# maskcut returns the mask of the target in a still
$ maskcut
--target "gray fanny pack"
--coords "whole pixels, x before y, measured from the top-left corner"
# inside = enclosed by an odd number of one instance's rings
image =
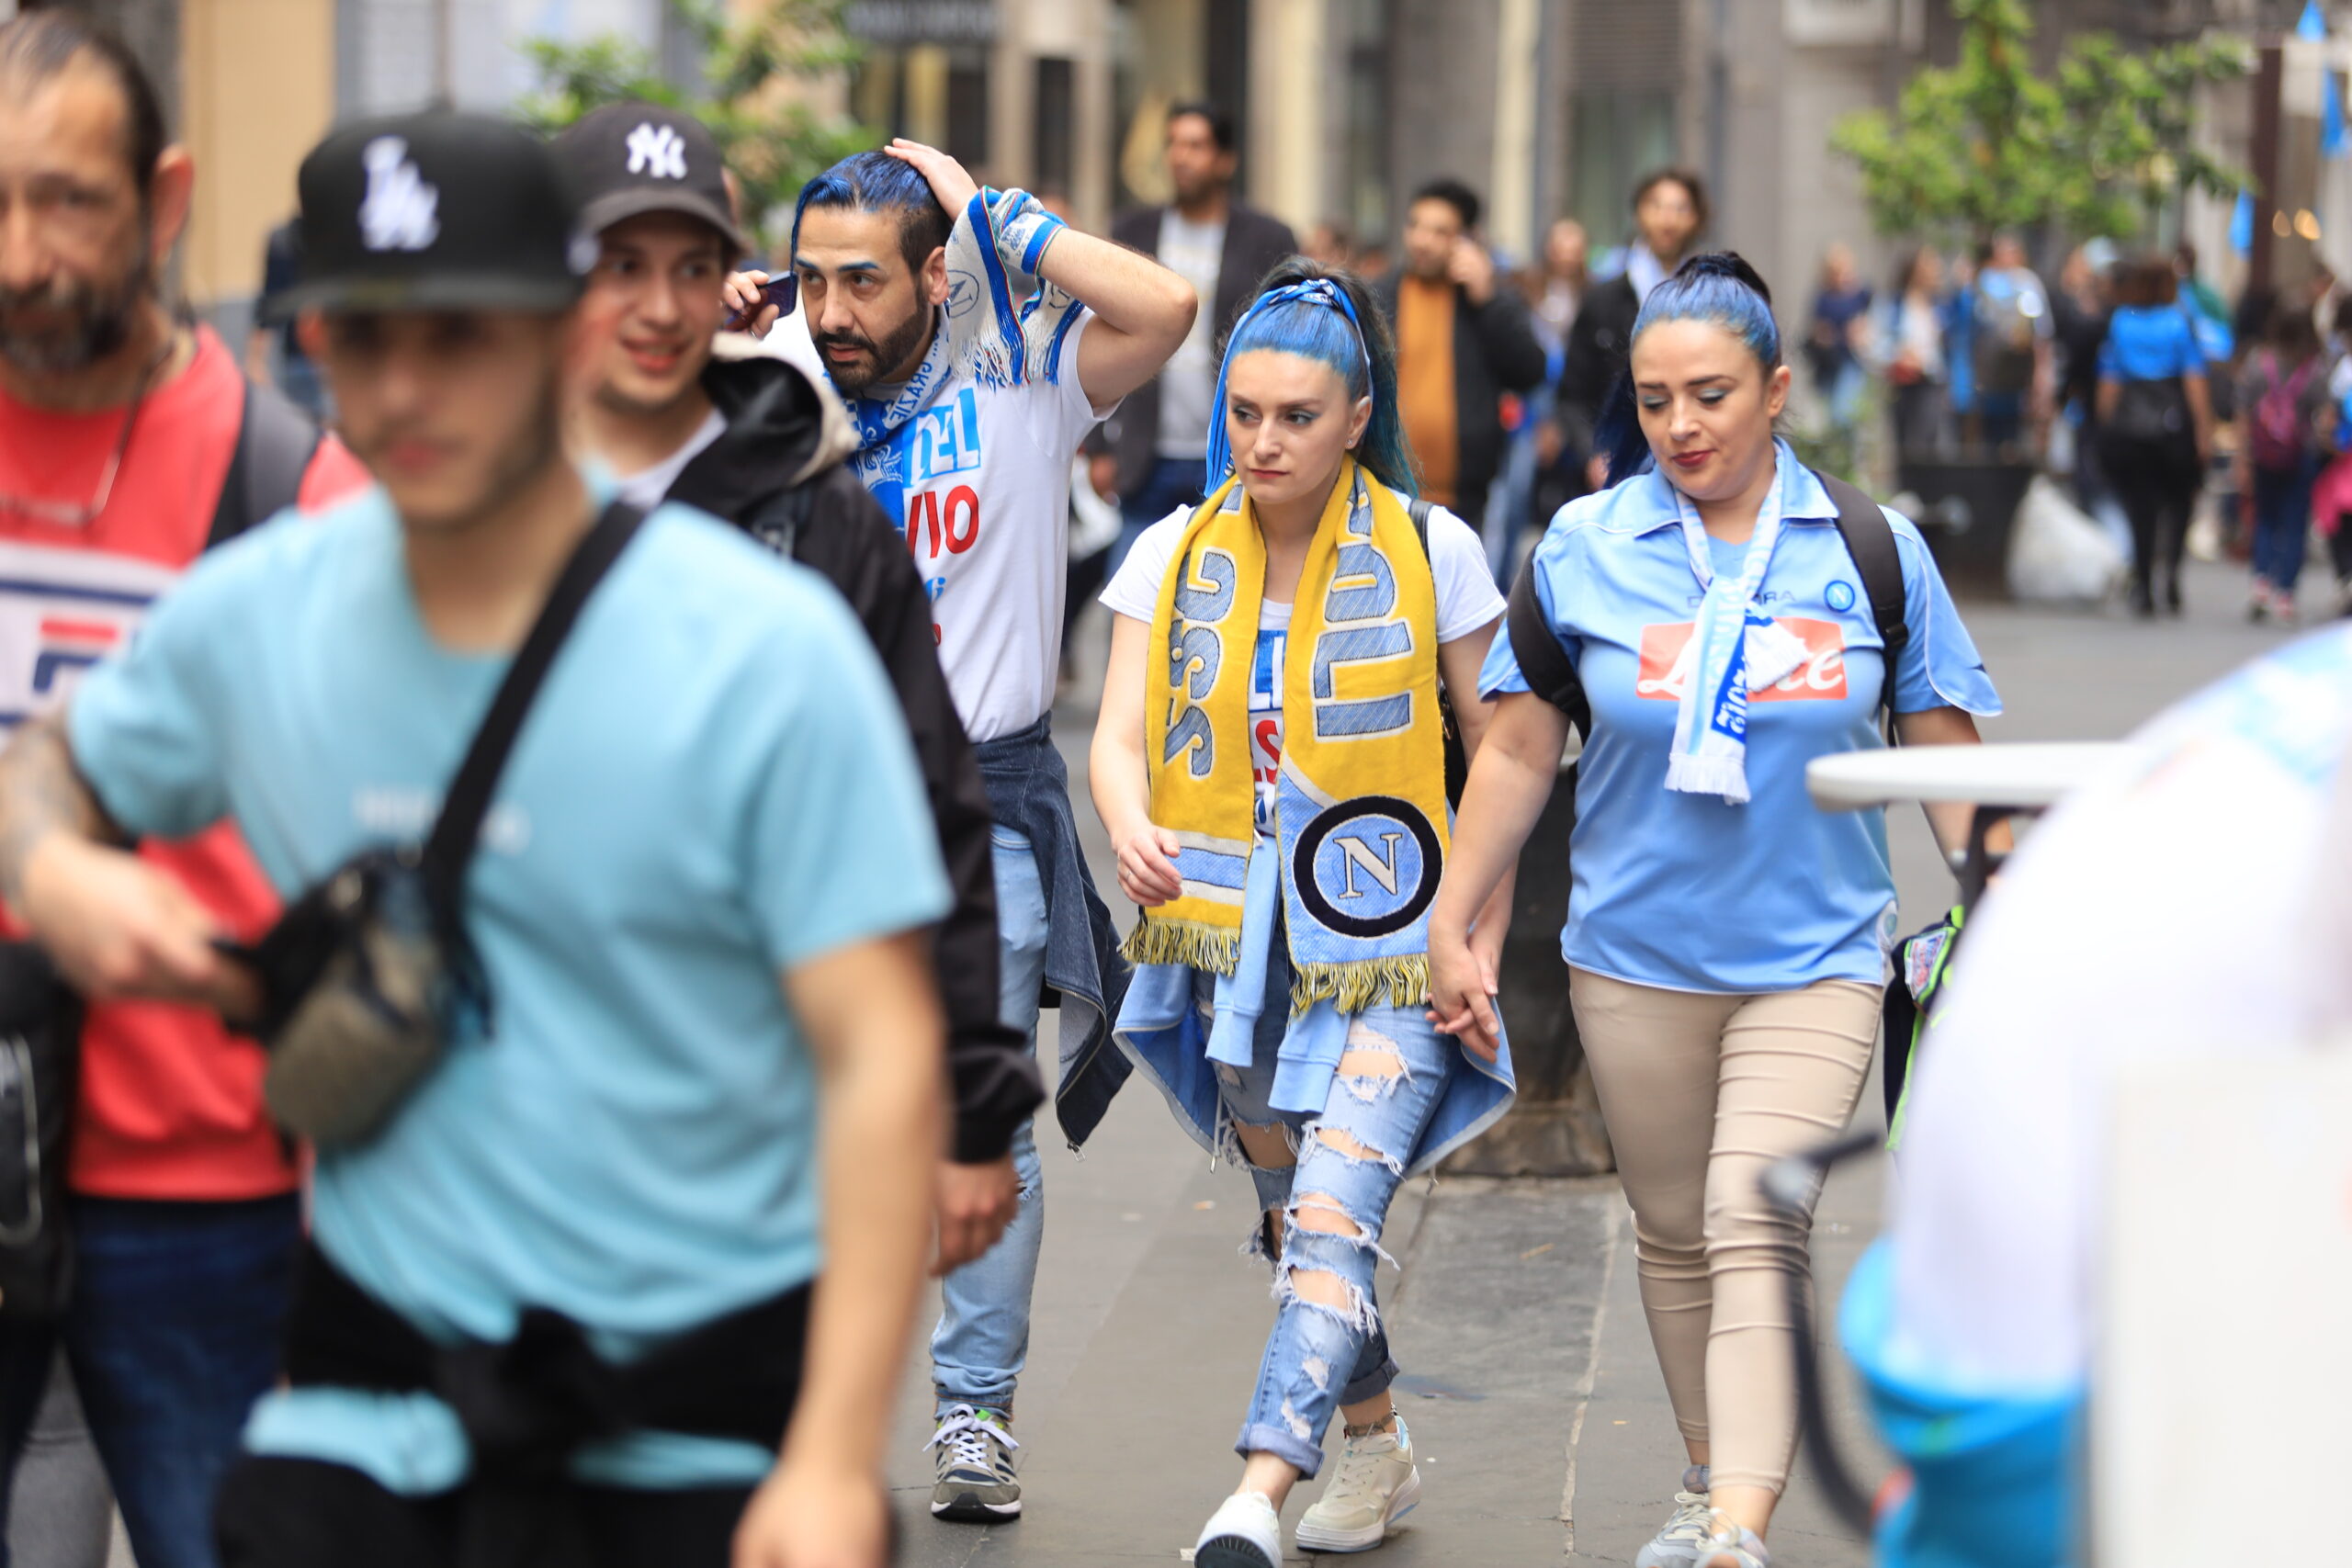
[[[486,1021],[492,1005],[491,987],[463,920],[465,876],[503,767],[539,689],[582,608],[642,522],[642,512],[616,502],[604,513],[567,562],[496,693],[422,847],[378,848],[355,856],[294,901],[268,934],[254,946],[221,945],[257,972],[264,999],[259,1021],[234,1021],[260,1037],[269,1052],[263,1092],[273,1117],[284,1130],[327,1148],[356,1145],[374,1135],[441,1059],[452,1021],[470,1010]]]

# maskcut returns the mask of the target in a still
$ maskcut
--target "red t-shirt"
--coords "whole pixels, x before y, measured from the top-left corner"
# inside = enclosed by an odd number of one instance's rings
[[[63,704],[80,671],[128,639],[151,604],[202,551],[239,432],[243,391],[242,372],[217,335],[202,328],[188,368],[145,397],[104,513],[83,528],[39,521],[7,503],[9,497],[87,504],[123,430],[124,409],[62,414],[26,406],[0,389],[0,726],[7,728]],[[93,1007],[85,1034],[80,1095],[69,1179],[76,1192],[120,1198],[232,1201],[290,1191],[297,1177],[261,1100],[262,1054],[199,1009],[131,1001]],[[278,901],[233,829],[225,823],[184,842],[142,844],[141,855],[173,871],[234,935],[251,939],[275,920]],[[299,502],[307,510],[332,503],[368,483],[366,472],[336,441],[323,441],[303,479]]]

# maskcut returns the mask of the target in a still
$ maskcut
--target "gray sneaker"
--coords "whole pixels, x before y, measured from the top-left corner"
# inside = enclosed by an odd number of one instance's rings
[[[1021,1489],[1012,1456],[1019,1445],[1010,1433],[1005,1415],[997,1411],[959,1404],[949,1408],[927,1447],[935,1452],[936,1481],[930,1511],[934,1517],[954,1522],[988,1524],[1018,1518],[1022,1512]]]
[[[1636,1554],[1635,1568],[1695,1568],[1711,1532],[1712,1516],[1708,1487],[1709,1477],[1702,1468],[1694,1466],[1684,1475],[1684,1489],[1675,1495],[1676,1508],[1659,1533]]]

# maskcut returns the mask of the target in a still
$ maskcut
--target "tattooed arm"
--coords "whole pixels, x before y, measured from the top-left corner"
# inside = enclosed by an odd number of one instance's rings
[[[62,717],[50,717],[25,726],[0,755],[0,897],[20,916],[70,982],[94,997],[134,996],[209,1004],[235,1015],[250,1015],[252,999],[243,976],[210,946],[217,924],[183,885],[121,846],[122,838],[75,767]]]
[[[0,896],[12,907],[22,909],[26,864],[40,840],[58,830],[91,841],[122,842],[123,835],[111,825],[74,764],[61,714],[26,723],[0,753]]]

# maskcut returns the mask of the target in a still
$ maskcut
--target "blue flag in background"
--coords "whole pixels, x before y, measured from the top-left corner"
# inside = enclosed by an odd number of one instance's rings
[[[2324,63],[2322,77],[2322,155],[2333,161],[2352,153],[2352,129],[2348,129],[2341,87],[2332,63]],[[2328,36],[2324,14],[2317,0],[2308,0],[2296,27],[2296,37],[2306,41],[2324,41]]]
[[[2228,239],[2233,251],[2239,255],[2249,255],[2253,244],[2255,221],[2255,201],[2250,190],[2241,190],[2237,197],[2229,230]]]

